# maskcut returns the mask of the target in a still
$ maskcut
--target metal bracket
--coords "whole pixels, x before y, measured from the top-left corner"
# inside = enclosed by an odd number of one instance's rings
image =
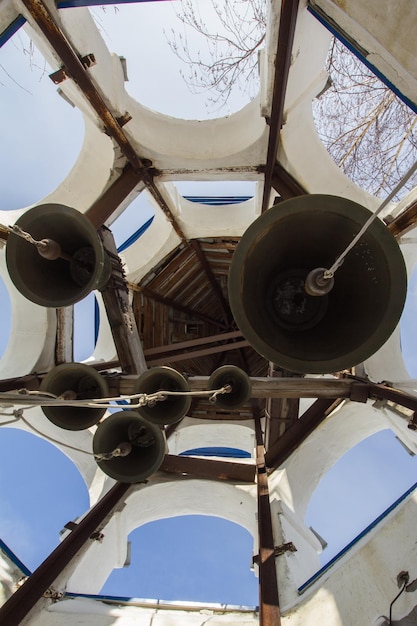
[[[69,76],[66,71],[65,65],[58,70],[50,74],[49,77],[54,84],[59,84],[68,78]],[[96,64],[96,60],[93,53],[88,53],[88,54],[79,58],[84,68],[85,69],[89,69]]]
[[[102,542],[104,538],[104,534],[101,532],[97,530],[98,531],[94,531],[90,536],[90,539],[97,541],[101,543]]]
[[[125,112],[122,116],[116,118],[116,120],[120,126],[121,127],[122,127],[129,122],[132,118],[132,117],[129,112]]]
[[[89,538],[96,541],[102,542],[104,538],[104,534],[101,531],[97,530],[91,534]],[[73,521],[68,521],[64,526],[64,528],[69,529],[67,530],[73,531],[78,525],[79,524]]]
[[[287,552],[296,552],[297,550],[296,546],[292,542],[288,542],[274,547],[274,557],[277,557],[282,555]],[[259,555],[255,555],[252,559],[252,563],[254,564],[258,564],[259,562]]]
[[[59,592],[55,590],[52,588],[47,588],[43,594],[43,598],[48,598],[52,600],[57,601],[61,600],[64,596],[64,592]]]

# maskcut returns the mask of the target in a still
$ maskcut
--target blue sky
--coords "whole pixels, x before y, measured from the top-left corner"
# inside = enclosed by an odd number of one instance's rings
[[[257,603],[257,582],[250,570],[252,540],[246,531],[224,520],[197,517],[192,519],[177,518],[147,525],[133,533],[132,566],[114,573],[105,588],[107,594],[252,605]],[[0,165],[3,209],[19,208],[37,202],[59,184],[75,161],[82,142],[83,125],[80,113],[59,97],[39,57],[30,58],[28,40],[19,33],[0,50],[0,113],[3,149],[0,153]],[[57,543],[63,524],[84,512],[88,502],[85,485],[72,463],[52,445],[32,435],[4,427],[0,431],[0,536],[30,569],[35,568]],[[417,479],[416,458],[408,455],[389,431],[384,431],[346,454],[320,484],[310,504],[306,520],[330,543],[323,556],[327,561]],[[171,58],[163,33],[147,26],[159,24],[163,2],[133,7],[141,16],[141,20],[129,20],[128,7],[94,9],[111,48],[128,59],[129,89],[145,103],[162,111],[190,117],[205,114],[204,99],[194,99],[182,84],[176,62],[172,66],[165,62]],[[93,342],[93,300],[93,295],[76,306],[76,359],[81,360],[90,355]],[[407,350],[412,375],[417,376],[413,327],[416,310],[416,284],[413,278],[404,321],[403,344]],[[126,216],[114,227],[118,245],[138,226],[131,218],[145,221],[152,212],[143,193],[126,223]],[[135,26],[135,39],[146,47],[148,56],[155,60],[152,69],[158,79],[142,74],[147,67],[127,44],[126,32],[133,22]],[[4,288],[0,281],[0,353],[4,350],[10,327],[10,310]],[[218,193],[247,194],[247,187],[236,184],[232,187],[222,186]],[[181,186],[183,193],[204,193],[198,185]]]

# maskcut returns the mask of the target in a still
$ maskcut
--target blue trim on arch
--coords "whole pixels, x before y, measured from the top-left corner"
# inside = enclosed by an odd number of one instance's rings
[[[22,572],[26,576],[30,576],[32,572],[31,572],[7,545],[0,539],[0,550],[4,552],[10,559]]]
[[[116,249],[118,253],[122,252],[134,243],[150,226],[154,220],[154,216],[153,216],[146,222],[136,231],[123,243]]]
[[[24,25],[26,20],[22,15],[18,15],[18,16],[0,35],[0,48]]]
[[[386,517],[400,504],[417,489],[417,483],[415,483],[401,496],[358,535],[350,542],[325,565],[297,589],[300,595],[328,570],[358,542],[367,534],[372,530]]]
[[[353,44],[352,41],[348,40],[343,33],[320,12],[309,4],[308,4],[307,9],[321,24],[339,40],[369,69],[375,74],[375,76],[397,95],[414,113],[417,113],[417,103],[413,102],[398,89],[382,72],[371,63],[368,60]]]
[[[190,202],[198,203],[203,204],[211,206],[217,206],[242,203],[254,197],[252,196],[194,196],[188,195],[183,197]]]
[[[187,456],[195,455],[196,456],[213,456],[229,458],[251,458],[250,453],[240,449],[224,447],[202,447],[181,452],[180,455]]]
[[[95,296],[94,303],[94,345],[96,346],[98,338],[100,321],[100,313],[98,301],[96,297]]]

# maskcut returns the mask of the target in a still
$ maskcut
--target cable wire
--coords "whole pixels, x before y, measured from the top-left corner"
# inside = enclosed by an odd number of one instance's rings
[[[400,591],[393,600],[390,605],[389,616],[389,625],[392,626],[392,609],[393,605],[403,592],[404,592],[408,582],[408,580],[405,580],[403,586]]]
[[[415,162],[387,197],[381,204],[373,214],[372,214],[352,241],[336,260],[330,268],[324,271],[323,276],[326,279],[331,279],[342,264],[345,257],[356,244],[371,224],[405,184],[417,169],[417,162]]]

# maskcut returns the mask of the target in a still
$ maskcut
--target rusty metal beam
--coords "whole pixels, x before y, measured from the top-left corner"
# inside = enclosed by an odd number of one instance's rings
[[[196,477],[213,480],[235,481],[249,483],[253,483],[255,479],[255,466],[253,465],[228,461],[224,461],[193,457],[170,455],[166,455],[160,469],[162,471],[174,474],[185,475],[190,475]]]
[[[327,398],[316,400],[267,452],[265,458],[266,464],[269,468],[274,469],[280,466],[291,454],[313,431],[342,401],[341,399],[332,399]]]
[[[307,194],[306,190],[301,186],[295,178],[291,175],[278,163],[276,163],[273,170],[271,182],[272,186],[284,200],[293,198],[294,197]]]
[[[289,73],[291,58],[299,0],[282,0],[275,65],[275,70],[272,103],[268,144],[262,205],[262,212],[268,209],[273,174],[276,164],[276,160],[280,138],[280,133],[282,125],[285,97]]]
[[[259,409],[254,402],[252,406],[255,429],[256,445],[257,504],[259,547],[258,563],[259,567],[259,608],[260,626],[280,626],[281,622],[279,603],[278,582],[275,560],[275,548],[269,494],[268,478],[265,460],[265,452],[262,433]]]
[[[134,170],[129,162],[124,168],[121,174],[103,193],[90,207],[85,214],[96,229],[103,225],[110,217],[113,213],[124,201],[127,197],[139,183],[143,182],[141,174]]]
[[[412,229],[417,225],[417,201],[412,202],[405,210],[398,215],[388,224],[388,228],[395,237],[399,237],[403,235]]]
[[[417,411],[417,396],[409,394],[403,391],[380,384],[374,384],[370,383],[368,386],[370,396],[375,398],[388,400],[413,411]]]
[[[107,493],[87,514],[74,528],[71,532],[5,603],[0,609],[0,623],[9,626],[18,626],[70,562],[126,494],[131,485],[123,483],[117,483]]]
[[[66,76],[70,77],[78,86],[104,125],[105,132],[116,142],[136,173],[138,173],[152,195],[172,225],[181,240],[186,240],[185,235],[174,217],[168,204],[155,183],[153,174],[150,170],[151,163],[146,160],[142,160],[137,154],[135,149],[116,118],[111,111],[89,75],[72,44],[63,32],[54,15],[49,9],[43,0],[22,0],[22,2],[47,40],[63,63],[63,68]]]

